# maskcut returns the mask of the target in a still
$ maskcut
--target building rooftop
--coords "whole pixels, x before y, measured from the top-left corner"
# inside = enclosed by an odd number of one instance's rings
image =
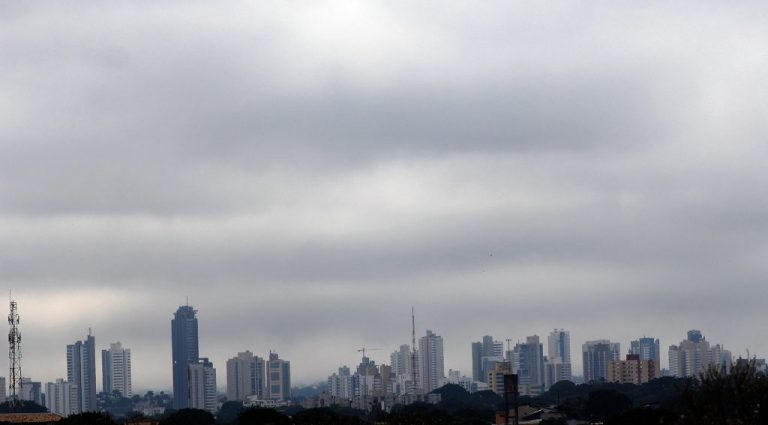
[[[45,424],[55,423],[60,421],[63,417],[52,413],[2,413],[0,416],[0,422],[15,423]]]

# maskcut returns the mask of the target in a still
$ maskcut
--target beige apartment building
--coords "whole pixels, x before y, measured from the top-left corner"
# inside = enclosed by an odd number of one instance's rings
[[[649,382],[649,381],[658,377],[656,372],[657,368],[654,360],[640,360],[640,356],[636,354],[628,354],[625,360],[618,360],[610,362],[608,366],[607,382],[628,383],[637,385]]]

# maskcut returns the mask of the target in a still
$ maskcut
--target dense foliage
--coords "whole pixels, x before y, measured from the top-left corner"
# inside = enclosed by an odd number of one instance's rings
[[[702,375],[698,381],[691,383],[683,393],[683,409],[680,423],[685,425],[690,424],[704,425],[727,424],[742,424],[747,425],[768,423],[768,376],[758,371],[754,360],[750,361],[738,361],[728,373],[722,368],[712,368]]]
[[[768,424],[768,376],[758,371],[755,361],[740,360],[728,371],[722,368],[711,368],[696,379],[661,378],[642,385],[607,383],[594,383],[578,385],[565,381],[557,383],[547,392],[537,397],[521,397],[521,404],[553,408],[569,418],[600,422],[606,425],[634,425],[657,424],[687,425]],[[503,399],[489,390],[471,394],[458,385],[447,385],[434,391],[442,396],[439,404],[416,403],[406,406],[396,405],[391,412],[384,412],[379,409],[369,412],[339,407],[304,409],[294,407],[280,412],[272,409],[244,409],[239,402],[225,402],[216,418],[208,412],[195,409],[170,410],[161,420],[160,425],[329,425],[333,424],[348,425],[412,425],[477,425],[493,423],[497,412],[503,409]],[[109,414],[90,412],[71,416],[61,421],[61,425],[78,425],[82,424],[111,425],[117,423]],[[105,404],[122,404],[124,399],[116,395],[102,399]],[[43,412],[43,408],[27,401],[23,409],[28,412]],[[566,419],[556,418],[542,421],[542,425],[563,425]],[[0,412],[8,409],[7,403],[0,406]],[[133,414],[127,414],[128,423]]]
[[[214,417],[210,412],[198,409],[192,409],[186,408],[174,412],[161,420],[159,425],[215,425],[215,421]]]
[[[11,406],[9,401],[7,401],[0,403],[0,413],[40,413],[48,411],[45,407],[41,406],[36,403],[32,401],[26,400],[19,400],[17,405]]]
[[[237,425],[291,425],[292,423],[291,419],[287,416],[273,409],[255,408],[257,409],[251,409],[245,410],[238,415]]]

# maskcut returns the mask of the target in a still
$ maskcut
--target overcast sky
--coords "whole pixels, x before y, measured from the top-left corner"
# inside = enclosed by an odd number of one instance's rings
[[[470,343],[487,334],[514,341],[562,327],[571,331],[574,370],[581,373],[581,343],[607,337],[628,348],[629,340],[644,336],[661,338],[663,367],[667,366],[666,349],[693,328],[738,354],[768,355],[768,13],[765,2],[580,2],[466,1],[50,2],[38,3],[0,1],[0,288],[12,289],[20,307],[24,375],[43,382],[66,376],[65,346],[94,332],[99,350],[118,340],[132,349],[135,390],[171,388],[170,319],[186,298],[199,311],[200,351],[217,365],[220,388],[226,385],[225,360],[246,348],[265,357],[271,348],[291,361],[294,384],[322,381],[340,365],[356,365],[361,346],[381,348],[370,357],[385,363],[400,343],[410,343],[410,308],[415,306],[418,335],[430,329],[444,338],[447,367],[471,374]]]

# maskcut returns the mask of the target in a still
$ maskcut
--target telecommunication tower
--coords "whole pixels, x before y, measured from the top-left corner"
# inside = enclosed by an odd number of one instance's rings
[[[9,343],[9,358],[10,362],[9,381],[9,407],[13,409],[20,406],[21,402],[19,396],[22,390],[21,359],[21,351],[20,347],[21,341],[21,335],[18,329],[20,318],[17,309],[17,304],[15,300],[10,298],[10,312],[8,317],[8,321],[10,328],[8,339]]]
[[[412,308],[412,340],[411,363],[411,383],[413,390],[413,394],[418,394],[419,385],[417,382],[417,377],[418,373],[417,368],[416,342],[415,323],[415,314],[413,306]]]

